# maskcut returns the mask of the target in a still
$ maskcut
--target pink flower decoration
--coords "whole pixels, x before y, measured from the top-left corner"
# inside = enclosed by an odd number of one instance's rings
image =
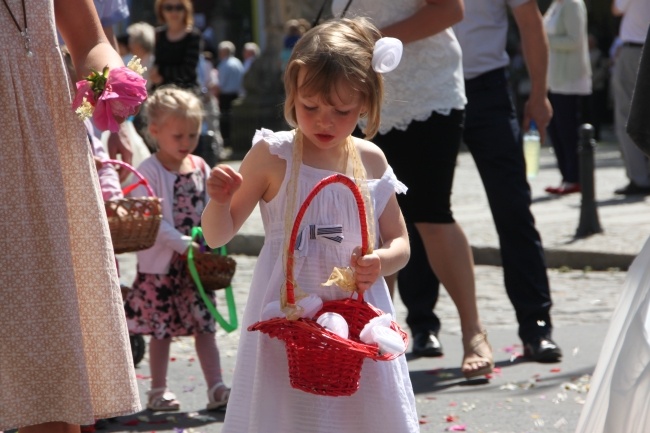
[[[135,72],[125,67],[111,70],[108,76],[105,88],[96,103],[93,118],[97,127],[102,130],[109,130],[116,133],[119,129],[119,124],[115,118],[125,118],[135,114],[137,109],[147,97],[146,86],[146,80]]]
[[[94,106],[94,93],[92,87],[92,82],[87,80],[83,80],[76,83],[77,91],[75,98],[74,98],[72,107],[76,110],[82,104],[84,97]]]
[[[77,92],[71,107],[83,116],[91,113],[96,126],[101,130],[119,131],[119,124],[117,119],[124,119],[136,113],[139,106],[143,103],[147,96],[146,81],[141,75],[125,66],[108,71],[106,67],[102,73],[94,72],[84,80],[76,82]],[[88,110],[84,110],[83,105],[93,106]]]

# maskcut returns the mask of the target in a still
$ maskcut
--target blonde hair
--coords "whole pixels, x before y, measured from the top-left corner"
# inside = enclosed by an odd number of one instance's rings
[[[200,126],[204,117],[203,105],[201,101],[195,94],[191,92],[172,85],[158,87],[151,95],[149,95],[144,107],[144,114],[147,125],[163,123],[168,117],[172,116],[183,119],[194,121]]]
[[[361,116],[367,117],[367,126],[363,132],[368,139],[374,137],[379,127],[381,107],[383,96],[383,77],[372,68],[372,59],[375,43],[381,36],[379,30],[365,18],[343,19],[328,20],[305,33],[295,45],[285,71],[284,82],[286,96],[284,108],[285,119],[293,127],[297,127],[295,107],[297,95],[299,91],[309,95],[323,95],[329,104],[332,90],[342,80],[360,93],[368,111]],[[304,81],[298,88],[298,75],[302,69],[306,73]]]
[[[185,27],[189,29],[193,27],[194,23],[194,18],[193,5],[191,0],[181,0],[181,2],[185,8],[184,21]],[[154,6],[156,17],[159,23],[164,24],[166,23],[164,17],[162,8],[163,4],[166,0],[156,0]]]

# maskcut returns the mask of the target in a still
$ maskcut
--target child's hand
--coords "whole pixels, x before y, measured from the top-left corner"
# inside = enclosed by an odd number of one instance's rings
[[[109,157],[111,159],[119,159],[128,164],[132,164],[133,154],[133,147],[123,123],[124,119],[116,118],[116,121],[121,124],[120,129],[117,133],[111,133],[108,137],[107,145]],[[120,181],[123,182],[128,178],[130,171],[119,165],[117,168]]]
[[[96,156],[93,156],[95,167],[98,172],[103,166],[103,163],[100,157]]]
[[[225,204],[231,200],[233,195],[239,188],[242,182],[242,176],[231,167],[224,164],[220,164],[212,169],[210,176],[207,181],[207,192],[210,198],[218,203]]]
[[[201,252],[201,247],[197,242],[193,241],[192,242],[188,247],[184,254],[188,256],[189,252],[189,251],[191,247],[195,254],[196,253]]]
[[[162,76],[160,74],[157,67],[153,66],[149,68],[149,72],[148,76],[150,81],[154,84],[158,85],[163,84],[164,80]]]
[[[381,273],[381,262],[379,257],[375,252],[361,256],[361,247],[356,247],[352,254],[350,265],[355,270],[355,279],[357,287],[357,291],[361,294],[366,290],[371,287],[374,282],[378,279]]]

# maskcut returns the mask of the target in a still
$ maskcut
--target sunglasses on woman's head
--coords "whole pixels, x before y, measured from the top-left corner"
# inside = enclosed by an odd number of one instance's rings
[[[171,5],[173,4],[165,4],[167,5],[163,5],[162,8],[163,10],[169,12],[176,11],[181,12],[185,10],[185,6],[181,4]]]

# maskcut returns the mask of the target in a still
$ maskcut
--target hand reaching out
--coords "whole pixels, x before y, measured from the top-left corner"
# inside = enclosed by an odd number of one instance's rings
[[[160,85],[164,83],[164,79],[163,78],[160,74],[158,70],[157,66],[154,66],[149,69],[149,73],[148,78],[149,76],[149,81],[156,85]]]
[[[242,181],[242,176],[231,167],[225,164],[220,164],[213,168],[207,182],[207,192],[210,198],[216,202],[221,204],[225,204],[229,203],[235,193],[241,185]]]
[[[100,157],[96,156],[93,156],[94,160],[95,167],[98,172],[103,166],[103,163]]]
[[[132,164],[132,160],[133,154],[132,147],[126,128],[126,124],[121,124],[119,132],[110,134],[107,143],[109,158],[113,159],[117,159],[118,155],[120,156],[122,161],[128,164]],[[121,169],[118,171],[120,180],[122,183],[128,177],[130,173],[127,169]]]
[[[374,282],[378,279],[381,274],[381,261],[378,255],[374,252],[365,255],[361,255],[361,248],[357,247],[353,252],[351,257],[350,266],[355,270],[355,279],[357,287],[357,291],[361,294],[371,287]]]

